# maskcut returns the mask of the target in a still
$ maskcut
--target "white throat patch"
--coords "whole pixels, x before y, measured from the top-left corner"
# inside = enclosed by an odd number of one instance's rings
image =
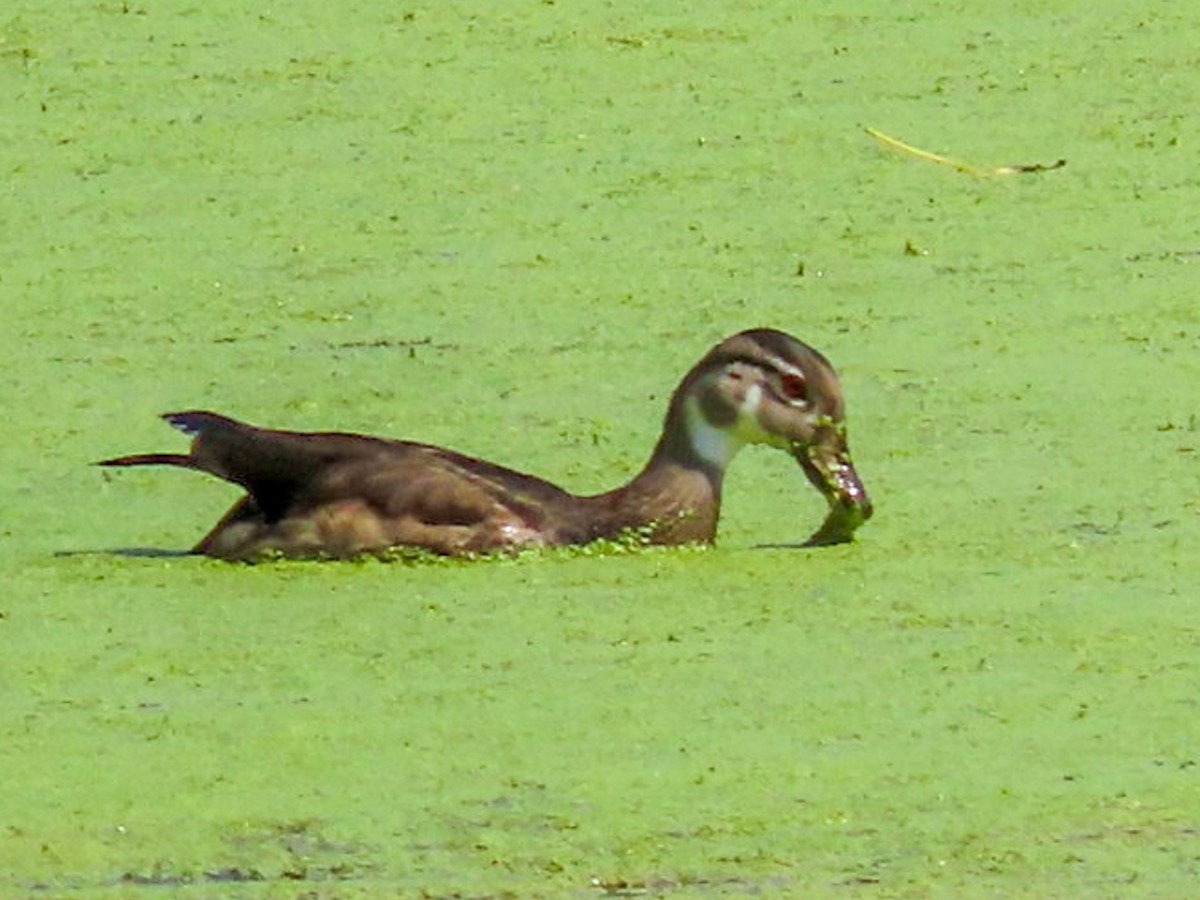
[[[742,447],[749,443],[761,442],[766,435],[757,418],[757,412],[762,399],[762,386],[755,384],[749,388],[743,401],[739,406],[737,420],[728,428],[719,428],[711,424],[705,416],[696,397],[688,398],[685,408],[689,439],[696,455],[716,468],[723,470]]]

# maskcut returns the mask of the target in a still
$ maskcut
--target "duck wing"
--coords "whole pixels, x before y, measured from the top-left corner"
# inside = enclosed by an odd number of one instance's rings
[[[208,411],[169,413],[163,418],[193,438],[190,454],[144,454],[105,460],[102,466],[174,465],[206,472],[243,487],[248,492],[196,546],[195,552],[226,558],[248,558],[272,551],[293,556],[329,555],[344,556],[402,545],[422,547],[441,553],[480,552],[525,544],[560,543],[570,539],[576,530],[568,525],[579,499],[541,479],[456,452],[428,445],[345,433],[306,433],[261,429]]]

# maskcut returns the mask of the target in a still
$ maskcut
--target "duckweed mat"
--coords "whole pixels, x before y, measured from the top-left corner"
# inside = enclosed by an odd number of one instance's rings
[[[0,218],[4,419],[0,444],[0,895],[237,897],[1188,896],[1200,881],[1197,576],[1200,195],[1193,116],[1198,13],[1170,2],[1006,6],[860,4],[853,13],[776,3],[312,3],[15,3],[0,13],[6,213]],[[749,451],[731,467],[718,546],[632,553],[617,547],[474,562],[220,564],[182,554],[238,495],[229,486],[183,471],[103,472],[88,463],[122,453],[183,447],[157,413],[207,407],[272,427],[363,431],[444,444],[594,492],[621,482],[646,459],[673,384],[716,339],[758,325],[782,328],[821,348],[843,373],[854,456],[878,509],[854,545],[814,550],[762,546],[801,541],[821,519],[822,503],[786,457]]]

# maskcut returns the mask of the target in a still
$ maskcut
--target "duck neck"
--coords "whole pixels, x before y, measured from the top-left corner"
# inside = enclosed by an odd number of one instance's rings
[[[715,537],[720,508],[722,483],[725,469],[742,444],[735,436],[711,425],[694,397],[674,397],[669,409],[659,441],[643,470],[626,485],[588,500],[604,510],[597,518],[596,537],[613,537],[632,530],[643,530],[649,543],[711,542]]]

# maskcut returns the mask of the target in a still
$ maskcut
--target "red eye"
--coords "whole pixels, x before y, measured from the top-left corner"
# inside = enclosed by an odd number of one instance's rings
[[[802,401],[807,400],[808,391],[806,381],[802,376],[791,373],[786,373],[781,376],[780,383],[781,390],[785,398],[795,401]]]

